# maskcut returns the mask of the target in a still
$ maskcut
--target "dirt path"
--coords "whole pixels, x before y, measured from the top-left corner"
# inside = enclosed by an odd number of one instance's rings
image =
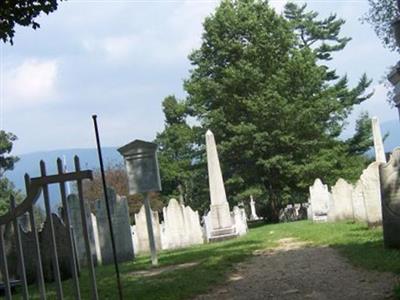
[[[194,300],[213,299],[236,299],[240,300],[267,299],[304,299],[333,300],[358,299],[362,300],[379,299],[393,299],[392,290],[398,279],[394,275],[389,273],[373,272],[353,267],[341,256],[334,249],[327,247],[305,247],[305,243],[299,242],[294,239],[281,239],[278,247],[271,250],[256,253],[256,255],[248,261],[238,265],[235,271],[230,277],[227,283],[216,288],[208,294],[198,296]]]

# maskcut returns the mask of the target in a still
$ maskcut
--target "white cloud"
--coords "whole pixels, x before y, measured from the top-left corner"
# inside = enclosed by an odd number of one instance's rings
[[[284,7],[288,1],[286,0],[273,0],[269,1],[269,3],[275,10],[278,14],[282,13],[284,9]]]
[[[4,70],[4,84],[3,88],[4,103],[5,107],[10,109],[23,106],[32,106],[49,101],[56,91],[56,84],[58,72],[58,62],[55,60],[46,60],[28,59],[18,66]]]

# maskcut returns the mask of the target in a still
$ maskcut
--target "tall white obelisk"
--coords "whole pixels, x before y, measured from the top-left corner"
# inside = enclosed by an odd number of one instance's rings
[[[226,196],[223,179],[218,156],[216,145],[213,133],[209,129],[206,134],[206,142],[207,158],[209,181],[209,185],[211,202],[210,211],[212,231],[211,232],[211,237],[217,238],[221,237],[234,236],[234,227],[232,223],[229,206]]]
[[[373,138],[375,153],[376,158],[376,162],[385,163],[386,163],[386,159],[384,147],[380,128],[379,121],[377,117],[373,117],[372,120],[372,124]]]

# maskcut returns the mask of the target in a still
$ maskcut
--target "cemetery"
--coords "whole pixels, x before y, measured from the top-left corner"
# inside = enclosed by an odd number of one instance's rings
[[[0,5],[0,62],[0,299],[170,299],[217,300],[300,299],[400,299],[400,152],[399,125],[388,127],[388,115],[400,108],[400,61],[386,75],[387,83],[374,83],[377,76],[358,72],[361,65],[371,74],[380,70],[362,49],[369,45],[364,40],[376,35],[387,49],[397,54],[400,47],[400,2],[369,0],[364,3],[300,3],[288,1],[224,0],[208,3],[187,0],[148,3],[132,1],[114,3],[89,1],[4,1]],[[176,84],[178,60],[184,51],[190,65],[187,77]],[[19,67],[15,61],[27,55],[15,42],[21,42],[37,56],[55,55],[52,59],[27,58]],[[37,48],[32,46],[31,33],[17,29],[22,26],[39,30]],[[358,48],[343,33],[355,31]],[[357,27],[368,23],[372,28],[363,36]],[[388,63],[389,56],[376,54],[378,64]],[[340,8],[358,18],[343,17],[334,10]],[[161,96],[178,85],[182,88],[159,101]],[[74,106],[65,104],[73,98],[79,99]],[[358,56],[364,57],[368,64],[359,64]],[[174,40],[178,33],[186,36],[184,40]],[[91,114],[92,128],[85,123]],[[24,154],[27,148],[41,151]],[[5,124],[19,135],[3,129]],[[54,39],[53,24],[59,31]],[[60,26],[59,18],[70,26]],[[340,52],[348,46],[351,51]]]

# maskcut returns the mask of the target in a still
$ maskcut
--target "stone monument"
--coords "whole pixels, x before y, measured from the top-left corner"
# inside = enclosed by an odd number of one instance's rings
[[[400,179],[399,175],[400,163],[400,148],[395,148],[388,163],[379,165],[380,182],[381,186],[382,204],[383,228],[384,243],[385,247],[394,248],[400,248],[400,234],[399,236],[400,228]]]
[[[250,212],[251,210],[250,220],[259,220],[259,218],[256,213],[255,202],[252,195],[250,197]]]
[[[327,185],[323,184],[321,180],[318,177],[314,182],[314,184],[309,188],[310,196],[309,203],[310,201],[309,212],[311,215],[311,219],[314,221],[327,221],[328,209],[329,202],[331,196]]]
[[[135,216],[134,237],[133,235],[135,245],[137,245],[135,250],[137,253],[150,252],[149,238],[147,224],[147,218],[144,205],[143,205],[140,210],[138,214],[135,214]],[[159,217],[157,212],[151,210],[151,219],[154,236],[156,250],[161,250],[161,235],[160,231]]]
[[[130,223],[129,214],[129,210],[126,198],[118,196],[113,189],[109,188],[107,190],[109,201],[112,223],[115,234],[115,241],[117,261],[120,262],[129,261],[134,258],[134,254]],[[96,202],[96,209],[97,227],[100,247],[101,255],[101,260],[103,264],[111,264],[113,261],[113,255],[111,241],[111,236],[109,231],[109,227],[105,202],[105,199],[101,199]]]
[[[331,205],[329,205],[328,218],[329,221],[349,220],[353,220],[354,218],[353,204],[352,202],[353,186],[343,179],[341,177],[332,188],[332,198]]]
[[[372,121],[372,126],[373,138],[376,162],[385,163],[386,163],[386,159],[384,147],[378,118],[373,116]]]
[[[374,226],[382,224],[382,206],[380,185],[379,172],[379,162],[373,162],[364,170],[360,178],[363,187],[363,191],[364,201],[366,213],[367,222],[369,226]]]
[[[352,192],[352,200],[353,204],[354,218],[356,221],[367,222],[367,218],[365,205],[365,201],[363,192],[363,188],[362,181],[358,180]]]
[[[229,206],[226,196],[223,179],[218,156],[216,145],[213,133],[209,129],[206,134],[206,141],[207,159],[209,183],[210,195],[211,201],[209,217],[211,218],[210,223],[211,229],[210,227],[209,240],[211,241],[229,238],[236,236],[235,229],[232,223]]]

